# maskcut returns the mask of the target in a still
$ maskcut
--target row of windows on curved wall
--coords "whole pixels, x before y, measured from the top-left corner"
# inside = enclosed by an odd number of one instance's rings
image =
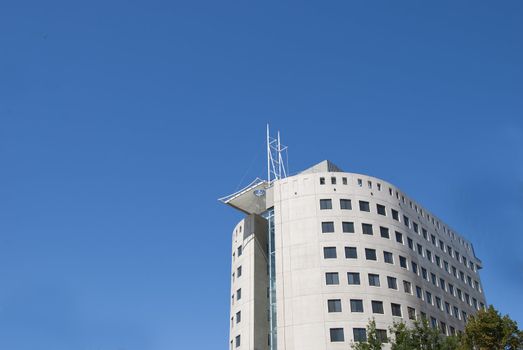
[[[417,285],[413,286],[412,282],[406,280],[402,280],[402,286],[403,292],[409,295],[415,296],[420,299],[425,301],[429,305],[436,307],[439,311],[445,311],[450,315],[458,318],[460,317],[457,306],[453,305],[451,306],[450,302],[443,299],[439,296],[433,296],[432,292],[428,291]],[[477,310],[486,308],[484,304],[475,298],[471,298],[470,295],[459,290],[457,294],[458,300],[465,302],[467,306],[472,307]],[[358,286],[363,284],[362,281],[360,272],[350,271],[346,273],[347,279],[346,285],[354,285]],[[325,272],[325,283],[327,286],[340,285],[340,274],[337,272]],[[367,273],[367,287],[382,287],[382,281],[379,274],[375,273]],[[386,287],[389,289],[398,291],[399,290],[397,277],[391,276],[386,276]],[[456,313],[452,312],[456,309]]]
[[[452,276],[463,283],[475,289],[481,293],[481,287],[479,281],[473,280],[471,276],[458,269],[453,265],[451,265],[445,260],[438,255],[420,245],[422,244],[417,243],[409,237],[407,237],[407,244],[410,249],[418,254],[422,260],[423,257],[430,263],[432,263]],[[322,228],[322,232],[327,234],[335,232],[335,226],[333,221],[325,221],[321,223]],[[343,233],[355,233],[355,227],[354,222],[342,221],[341,229]],[[361,223],[361,233],[367,235],[374,235],[374,225],[367,223]],[[379,226],[380,237],[387,239],[391,239],[390,229],[386,227]],[[402,245],[405,244],[403,233],[395,231],[394,237],[396,242]],[[418,264],[415,262],[411,262],[411,270],[418,275],[423,272],[425,268],[418,269]],[[405,257],[399,256],[400,264],[403,267],[408,269],[406,259]]]
[[[456,329],[452,326],[447,326],[446,322],[441,321],[438,323],[437,319],[433,317],[430,317],[430,323],[431,327],[435,329],[439,329],[442,334],[447,335],[456,335]],[[330,328],[329,331],[330,342],[345,342],[345,329],[341,327],[337,328]],[[367,341],[367,334],[365,328],[358,328],[354,327],[356,328],[352,328],[353,342],[363,342]],[[379,340],[383,343],[388,343],[387,330],[383,329],[376,329],[376,333]],[[424,316],[422,312],[422,317],[426,319],[426,315]]]
[[[459,288],[448,282],[443,278],[428,270],[423,267],[419,268],[417,263],[411,261],[411,271],[425,280],[432,283],[436,287],[440,287],[443,291],[448,293],[452,296],[456,297],[460,300],[468,303],[478,309],[478,303],[477,299],[464,292]],[[398,258],[396,261],[394,254],[388,251],[383,251],[383,258],[378,258],[377,250],[372,248],[364,248],[365,258],[368,261],[382,261],[385,263],[393,265],[398,265],[400,268],[408,270],[408,259],[398,254]],[[338,259],[337,247],[333,246],[327,246],[323,248],[323,259]],[[351,246],[345,246],[344,249],[346,259],[358,259],[358,252],[357,247]]]
[[[391,218],[398,222],[403,222],[406,227],[412,230],[427,241],[444,252],[448,253],[448,255],[456,259],[456,260],[475,272],[477,271],[477,268],[473,261],[472,261],[458,251],[454,249],[449,245],[444,243],[441,239],[437,238],[433,233],[429,235],[428,231],[424,227],[420,227],[415,221],[411,221],[410,218],[405,215],[401,218],[398,211],[394,209],[391,209]],[[352,199],[342,198],[339,201],[339,206],[341,210],[352,210]],[[320,210],[328,210],[333,209],[333,204],[332,199],[328,198],[329,199],[320,199]],[[358,200],[358,204],[359,210],[363,212],[371,212],[371,206],[369,201]],[[386,208],[383,204],[376,203],[376,214],[388,217]]]
[[[437,233],[442,226],[444,233],[448,235],[450,239],[459,241],[457,242],[467,249],[467,250],[472,251],[470,244],[461,237],[445,226],[440,224],[439,220],[429,214],[411,200],[408,200],[410,208],[416,212],[428,224],[432,224]],[[393,196],[394,191],[396,196],[396,198],[405,204],[407,204],[407,201],[405,195],[399,193],[399,192],[396,188],[395,192],[391,187],[389,187],[389,195]],[[332,185],[337,185],[337,178],[333,175],[330,180]],[[358,177],[357,182],[358,187],[363,187],[363,180]],[[371,191],[373,188],[373,182],[368,179],[367,184],[368,187]],[[320,185],[326,185],[325,177],[320,177]],[[348,185],[347,177],[342,177],[342,185]],[[382,187],[381,183],[377,182],[376,185],[377,190],[381,191]]]

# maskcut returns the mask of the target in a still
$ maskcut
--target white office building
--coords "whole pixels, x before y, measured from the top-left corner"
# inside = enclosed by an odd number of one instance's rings
[[[386,340],[389,326],[395,321],[411,322],[422,317],[444,334],[449,335],[463,330],[467,317],[486,305],[479,274],[483,263],[475,256],[472,244],[412,198],[391,183],[366,175],[344,172],[329,161],[324,161],[296,175],[267,181],[258,179],[242,190],[221,200],[246,215],[232,230],[230,322],[230,350],[311,350],[348,349],[351,342],[366,339],[365,328],[369,320],[374,318],[380,335]]]

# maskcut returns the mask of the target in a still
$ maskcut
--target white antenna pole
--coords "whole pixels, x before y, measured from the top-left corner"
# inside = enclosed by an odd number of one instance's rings
[[[271,155],[270,146],[269,125],[268,122],[267,125],[267,136],[266,134],[267,140],[266,138],[267,146],[267,179],[269,186],[271,182],[271,178],[270,161],[270,153]]]
[[[281,173],[282,175],[282,171],[281,154],[281,150],[280,137],[280,133],[278,130],[277,135],[277,144],[278,162],[278,178],[280,179],[282,178]]]

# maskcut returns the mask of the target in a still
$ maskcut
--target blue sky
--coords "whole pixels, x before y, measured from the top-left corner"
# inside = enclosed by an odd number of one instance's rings
[[[330,159],[346,171],[366,173],[393,182],[473,242],[478,255],[483,261],[482,279],[488,301],[523,325],[523,257],[523,43],[523,3],[519,1],[406,1],[252,2],[230,1],[1,1],[0,5],[0,348],[14,350],[54,349],[105,350],[227,349],[230,231],[242,215],[215,200],[264,173],[264,129],[267,122],[282,131],[284,142],[290,146],[290,170],[296,172],[324,159]]]

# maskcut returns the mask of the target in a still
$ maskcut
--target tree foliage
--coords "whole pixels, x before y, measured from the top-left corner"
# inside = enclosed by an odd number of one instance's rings
[[[523,331],[519,330],[517,323],[507,315],[503,316],[491,306],[486,310],[481,310],[476,315],[469,317],[467,324],[463,333],[456,336],[445,336],[436,328],[431,327],[425,319],[414,321],[412,327],[408,327],[404,322],[394,323],[389,329],[391,350],[523,350]],[[367,327],[367,341],[359,342],[351,344],[353,350],[382,350],[382,340],[376,328],[375,320],[371,319]]]
[[[516,322],[510,319],[508,315],[503,316],[491,305],[487,310],[481,310],[475,315],[470,317],[464,331],[461,343],[461,350],[482,350],[499,349],[512,350],[523,349],[523,332],[519,330]]]
[[[374,319],[369,321],[369,322],[366,328],[367,340],[364,342],[356,342],[351,345],[352,349],[357,350],[382,350],[382,342],[380,338],[376,328],[376,324]]]

